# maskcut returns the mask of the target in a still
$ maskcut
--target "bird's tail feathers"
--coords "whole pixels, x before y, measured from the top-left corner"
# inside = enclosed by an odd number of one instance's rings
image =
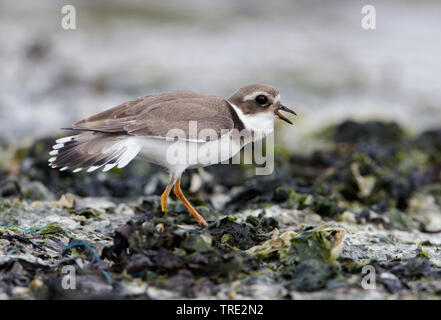
[[[49,160],[49,165],[53,168],[58,168],[62,171],[70,169],[74,172],[78,172],[86,168],[88,173],[103,167],[104,173],[116,166],[119,168],[126,166],[138,154],[142,147],[135,137],[131,137],[126,135],[112,135],[96,132],[84,132],[77,135],[66,137],[56,140],[56,144],[53,146],[53,150],[49,153],[52,157]]]

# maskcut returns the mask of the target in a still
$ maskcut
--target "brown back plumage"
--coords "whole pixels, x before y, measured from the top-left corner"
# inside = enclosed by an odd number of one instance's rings
[[[228,102],[223,99],[217,97],[204,95],[190,91],[172,91],[172,92],[150,95],[138,98],[115,107],[73,124],[72,128],[78,130],[86,130],[103,132],[108,133],[118,133],[139,136],[143,136],[166,137],[169,129],[179,129],[185,132],[187,139],[197,139],[197,137],[191,137],[189,130],[189,121],[197,121],[197,134],[204,129],[210,128],[216,130],[219,138],[223,129],[229,130],[235,127],[242,130],[240,121],[235,114]]]

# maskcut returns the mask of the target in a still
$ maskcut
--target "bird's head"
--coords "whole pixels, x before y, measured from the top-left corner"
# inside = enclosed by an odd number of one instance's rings
[[[252,84],[241,88],[237,91],[227,100],[235,109],[247,129],[252,129],[267,128],[270,124],[272,128],[273,123],[276,118],[283,120],[291,124],[293,124],[290,120],[281,113],[281,111],[287,112],[296,115],[294,111],[287,107],[281,104],[279,91],[271,86],[262,84]]]

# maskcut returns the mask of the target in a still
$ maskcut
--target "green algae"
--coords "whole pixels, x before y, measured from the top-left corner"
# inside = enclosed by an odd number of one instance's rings
[[[42,235],[43,236],[49,236],[57,234],[59,234],[67,236],[69,235],[61,226],[59,223],[55,222],[54,222],[45,226],[42,229],[38,230],[38,234]]]
[[[310,259],[318,259],[324,261],[333,261],[338,258],[342,249],[345,232],[343,229],[333,227],[321,226],[310,230],[306,231],[291,239],[292,248],[292,252],[299,261]]]
[[[291,188],[281,187],[277,187],[274,191],[273,197],[274,201],[281,202],[281,207],[291,209],[302,209],[306,206],[304,204],[307,198],[307,195],[298,193]]]
[[[95,210],[91,208],[80,208],[82,209],[70,210],[69,209],[69,213],[72,214],[86,217],[87,218],[99,217],[100,215],[97,210]]]
[[[220,241],[223,244],[232,244],[234,240],[234,238],[231,234],[225,233],[227,234],[223,234]]]
[[[214,238],[221,243],[228,244],[241,250],[246,250],[253,246],[262,242],[270,238],[265,234],[269,231],[267,230],[275,227],[268,221],[268,218],[263,218],[261,215],[261,219],[252,217],[246,220],[249,223],[238,223],[230,220],[227,217],[217,221],[214,225],[210,226],[209,231]],[[269,219],[270,221],[274,220]]]
[[[417,229],[419,225],[412,217],[405,213],[401,211],[396,209],[392,209],[385,214],[386,219],[387,217],[391,227],[395,229],[402,230],[408,230]]]
[[[211,239],[207,237],[204,238],[203,236],[194,234],[190,234],[182,241],[180,246],[184,249],[191,253],[194,252],[200,253],[204,253],[214,250],[211,246]]]
[[[302,210],[306,208],[309,208],[320,215],[325,216],[333,217],[343,210],[339,206],[335,197],[326,193],[325,186],[319,185],[314,194],[304,194],[296,192],[293,188],[279,187],[274,190],[273,199],[275,202],[279,202],[282,208],[291,209]]]
[[[418,252],[417,257],[423,258],[428,260],[429,261],[430,261],[430,257],[428,252],[423,249],[423,243],[421,242],[419,242],[417,246],[417,250]]]
[[[249,248],[246,252],[252,255],[265,260],[265,259],[278,258],[282,261],[287,260],[287,256],[290,255],[291,239],[297,235],[294,231],[287,231],[282,234],[280,234],[278,230],[274,230],[271,239],[270,239],[259,245]]]

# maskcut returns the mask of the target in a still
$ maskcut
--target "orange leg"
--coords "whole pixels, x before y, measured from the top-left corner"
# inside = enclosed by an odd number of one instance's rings
[[[193,207],[185,197],[183,193],[182,192],[180,185],[180,179],[177,179],[177,180],[174,187],[174,192],[177,197],[181,200],[186,207],[197,221],[200,225],[207,226],[207,222],[205,220]]]
[[[169,183],[161,196],[161,208],[162,212],[165,212],[167,207],[168,198],[173,185],[172,183]]]

